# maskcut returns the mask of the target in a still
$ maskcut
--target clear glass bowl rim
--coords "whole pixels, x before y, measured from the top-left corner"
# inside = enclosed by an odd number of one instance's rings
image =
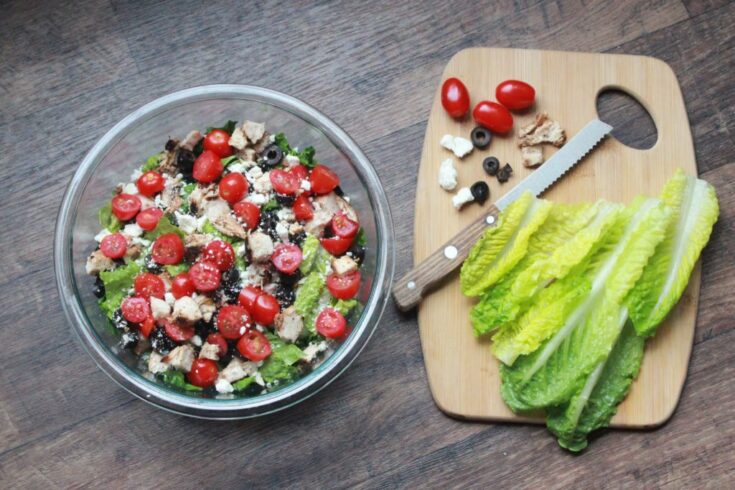
[[[66,316],[85,349],[100,368],[117,383],[133,395],[160,408],[191,417],[215,419],[241,419],[264,415],[287,408],[312,396],[339,376],[354,360],[366,345],[378,324],[389,298],[394,269],[394,233],[388,201],[377,173],[358,145],[333,121],[311,106],[289,95],[257,86],[220,84],[195,87],[163,96],[145,105],[128,115],[101,137],[87,154],[72,177],[60,205],[54,237],[54,267],[61,303]],[[78,294],[73,270],[72,233],[78,205],[86,185],[99,164],[110,149],[126,135],[127,130],[140,122],[179,105],[210,99],[247,99],[269,104],[300,118],[325,134],[331,142],[348,157],[366,188],[376,222],[376,268],[370,293],[363,312],[351,335],[338,350],[313,372],[281,390],[250,398],[220,399],[197,398],[173,391],[149,380],[127,366],[100,340],[87,316]]]

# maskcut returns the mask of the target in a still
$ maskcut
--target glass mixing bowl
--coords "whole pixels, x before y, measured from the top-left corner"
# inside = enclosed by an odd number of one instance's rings
[[[211,85],[181,91],[157,99],[129,115],[104,135],[84,158],[72,179],[62,201],[55,231],[54,256],[55,274],[64,311],[85,348],[102,370],[130,393],[161,408],[193,417],[224,419],[246,418],[270,413],[290,406],[309,397],[328,384],[347,368],[365,346],[377,326],[388,299],[394,268],[394,236],[388,203],[377,173],[355,142],[337,125],[318,111],[293,97],[258,87],[235,85]],[[221,123],[229,119],[241,121],[245,119],[265,122],[267,130],[286,133],[292,146],[315,146],[318,161],[328,164],[340,176],[342,189],[350,196],[366,234],[367,248],[362,274],[363,282],[358,298],[365,306],[350,335],[329,358],[308,375],[277,391],[253,397],[225,398],[187,393],[146,378],[137,368],[138,358],[129,352],[118,349],[118,335],[100,310],[93,292],[93,277],[85,274],[86,258],[96,246],[93,236],[101,229],[96,214],[108,199],[115,184],[128,180],[132,172],[149,155],[159,152],[169,137],[183,137],[191,130]]]

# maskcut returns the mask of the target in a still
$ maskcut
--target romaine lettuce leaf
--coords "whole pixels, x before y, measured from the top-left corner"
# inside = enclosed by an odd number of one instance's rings
[[[159,221],[154,229],[150,231],[146,231],[143,236],[147,240],[153,241],[162,235],[170,233],[175,233],[184,238],[185,234],[181,229],[174,225],[172,223],[167,215],[163,215]]]
[[[309,332],[315,333],[315,326],[314,322],[321,298],[325,290],[325,279],[323,275],[318,272],[313,272],[306,276],[304,281],[297,290],[294,306],[297,313],[303,318],[304,324]]]
[[[586,447],[588,434],[599,428],[606,427],[616,412],[618,404],[625,398],[633,381],[638,374],[643,356],[645,340],[636,334],[631,322],[627,321],[608,358],[599,364],[587,378],[582,389],[573,396],[570,402],[562,406],[549,408],[547,415],[547,428],[557,436],[559,445],[571,451],[580,451]]]
[[[497,226],[489,228],[473,247],[462,266],[460,275],[462,291],[467,296],[480,296],[515,266],[526,254],[530,237],[545,221],[551,208],[551,202],[536,199],[530,192],[526,192],[509,206],[499,217]]]
[[[680,169],[665,185],[661,197],[664,203],[672,208],[674,218],[667,230],[665,239],[660,245],[644,270],[640,279],[626,300],[634,326],[639,335],[652,336],[659,325],[678,301],[686,287],[695,264],[709,239],[714,224],[717,220],[719,211],[718,203],[714,188],[703,180],[685,175]]]
[[[121,229],[122,227],[122,222],[112,213],[111,202],[108,201],[98,212],[98,219],[101,226],[109,231],[113,233]]]
[[[304,358],[305,354],[300,348],[293,344],[288,344],[279,338],[271,334],[267,335],[271,345],[272,353],[259,369],[260,374],[267,383],[272,383],[276,381],[280,383],[293,379],[298,375],[298,371],[295,365],[299,360]]]
[[[126,265],[119,267],[110,271],[101,271],[99,277],[103,281],[105,288],[105,296],[99,302],[101,310],[111,319],[115,311],[119,308],[129,289],[133,287],[134,280],[140,271],[140,267],[136,262],[131,262]]]
[[[620,213],[603,240],[599,241],[588,256],[568,273],[564,279],[555,282],[538,294],[538,299],[511,327],[500,330],[493,337],[493,353],[505,364],[512,365],[519,356],[531,354],[547,339],[555,335],[561,335],[560,342],[589,317],[593,309],[606,306],[602,299],[614,305],[619,305],[638,279],[647,261],[663,238],[665,229],[671,217],[667,207],[657,199],[640,199]]]

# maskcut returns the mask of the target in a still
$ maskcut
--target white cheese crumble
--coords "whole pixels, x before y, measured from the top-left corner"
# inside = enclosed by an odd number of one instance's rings
[[[231,164],[227,167],[230,172],[238,173],[243,174],[247,173],[247,168],[244,164],[239,161]]]
[[[175,302],[175,298],[172,293],[168,292],[167,291],[164,295],[164,299],[169,306],[173,306]]]
[[[458,158],[462,158],[473,151],[473,146],[470,140],[460,137],[455,137],[446,133],[440,140],[440,145],[446,149],[453,152]]]
[[[269,199],[267,195],[266,194],[256,193],[251,193],[244,199],[254,204],[258,205],[262,205],[266,203]]]
[[[138,237],[134,237],[132,240],[132,244],[140,245],[140,246],[144,247],[148,247],[151,243],[151,241],[143,238]]]
[[[287,155],[286,154],[285,159],[286,166],[291,167],[295,166],[300,164],[300,161],[298,157],[293,155]]]
[[[132,238],[136,238],[141,236],[144,231],[137,223],[132,223],[125,226],[122,231],[124,234]]]
[[[94,238],[97,242],[101,242],[104,237],[112,234],[109,230],[105,229],[102,229]]]
[[[235,391],[231,383],[225,379],[221,378],[218,378],[215,384],[215,387],[218,393],[231,393]]]
[[[246,174],[246,178],[250,183],[254,183],[255,181],[263,176],[263,172],[261,168],[257,166],[256,167],[252,167]]]
[[[193,216],[186,214],[182,214],[176,211],[175,215],[178,222],[179,228],[184,232],[188,234],[194,233],[197,229],[197,219]]]
[[[452,158],[446,158],[441,164],[439,170],[438,180],[440,187],[448,191],[454,190],[457,185],[457,181],[458,173],[454,165],[454,162]]]
[[[302,180],[300,186],[302,190],[307,191],[307,192],[311,190],[311,185],[309,180],[304,180],[306,179]]]
[[[130,194],[134,195],[138,194],[138,189],[135,183],[127,183],[123,188],[122,192],[126,194]]]
[[[132,173],[130,177],[130,180],[133,182],[137,182],[137,181],[142,175],[142,171],[141,173],[140,169],[135,169]]]
[[[473,201],[474,199],[473,195],[468,187],[462,187],[452,198],[452,203],[455,208],[459,209],[465,204]]]
[[[203,346],[202,345],[202,340],[200,336],[196,335],[194,335],[191,339],[191,343],[196,346],[199,347]]]

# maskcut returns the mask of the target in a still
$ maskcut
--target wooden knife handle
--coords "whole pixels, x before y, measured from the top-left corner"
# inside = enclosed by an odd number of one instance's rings
[[[495,205],[491,205],[488,210],[468,227],[462,230],[440,248],[404,275],[394,284],[392,292],[395,301],[400,310],[407,311],[418,305],[423,297],[441,280],[460,267],[472,247],[489,225],[496,225],[500,210]]]

